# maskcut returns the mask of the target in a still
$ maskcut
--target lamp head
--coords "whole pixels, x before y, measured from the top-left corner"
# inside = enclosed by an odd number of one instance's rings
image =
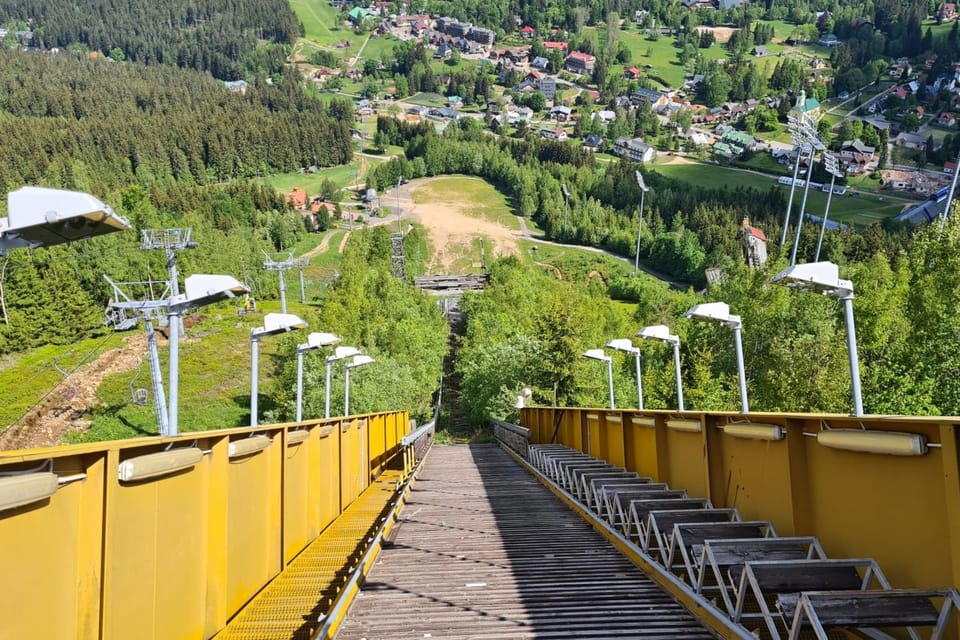
[[[352,361],[348,362],[345,366],[347,369],[351,369],[357,367],[369,364],[374,362],[374,359],[368,355],[364,354],[358,354],[353,357]]]
[[[653,339],[672,344],[679,345],[679,337],[670,333],[669,328],[665,325],[653,325],[642,328],[636,335],[639,337],[647,339]]]
[[[177,310],[182,311],[190,307],[203,306],[231,298],[241,294],[249,293],[249,288],[231,276],[227,275],[195,274],[186,278],[184,282],[184,293],[170,299],[169,306]]]
[[[592,349],[585,351],[582,355],[587,358],[603,361],[608,361],[611,359],[603,350],[598,348],[599,349]]]
[[[341,341],[340,337],[331,333],[311,332],[307,338],[307,342],[298,346],[298,350],[303,351],[317,349],[333,345]]]
[[[333,354],[327,357],[327,361],[330,362],[358,355],[360,353],[357,348],[350,346],[341,346],[336,348]]]
[[[831,262],[823,262],[799,264],[786,268],[771,279],[771,283],[780,283],[791,288],[818,293],[844,299],[850,299],[854,295],[852,281],[840,279],[838,266]]]
[[[715,322],[725,326],[735,327],[736,328],[741,326],[741,320],[740,316],[730,314],[728,304],[723,302],[713,302],[697,304],[685,313],[685,317],[689,319],[697,319]]]
[[[638,347],[633,346],[632,340],[625,338],[624,338],[610,340],[605,346],[616,350],[638,355],[640,351]]]
[[[49,246],[101,235],[130,228],[129,222],[114,212],[109,206],[90,194],[72,191],[28,186],[8,193],[8,217],[0,220],[0,251],[9,248]]]
[[[635,174],[637,183],[641,191],[645,192],[649,191],[649,187],[645,183],[644,179],[640,171],[636,169]]]
[[[274,313],[269,313],[264,316],[264,325],[251,330],[251,339],[288,332],[294,329],[300,329],[308,327],[307,323],[298,316],[294,314]]]

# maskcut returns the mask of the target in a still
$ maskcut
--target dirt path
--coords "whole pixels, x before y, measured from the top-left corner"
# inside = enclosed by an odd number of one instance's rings
[[[309,251],[301,256],[305,258],[310,258],[324,253],[328,250],[331,239],[336,232],[336,230],[332,229],[327,231],[319,244]]]
[[[351,230],[346,232],[338,247],[338,254],[343,254],[348,241],[351,234]]]
[[[494,222],[470,215],[468,203],[444,202],[415,202],[413,198],[414,193],[443,177],[436,177],[413,181],[402,187],[399,200],[400,212],[404,219],[418,220],[426,230],[433,257],[426,270],[431,273],[447,273],[460,258],[471,253],[473,241],[478,238],[483,238],[488,254],[492,258],[508,255],[520,255],[520,249],[517,232]],[[397,200],[395,193],[383,196],[385,201],[396,204]],[[388,222],[396,219],[391,216],[383,220]]]
[[[13,450],[57,445],[67,432],[88,429],[90,422],[85,415],[94,402],[97,389],[103,380],[114,373],[133,370],[143,361],[145,372],[140,375],[144,385],[149,385],[149,366],[146,360],[146,336],[139,331],[126,339],[123,346],[106,351],[95,360],[75,371],[55,387],[42,402],[27,413],[18,424],[0,434],[0,450]]]

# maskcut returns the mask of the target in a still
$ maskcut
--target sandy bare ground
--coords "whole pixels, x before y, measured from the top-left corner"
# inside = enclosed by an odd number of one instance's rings
[[[697,33],[706,32],[712,32],[716,42],[721,44],[729,41],[736,29],[728,27],[718,27],[700,26],[696,28]]]
[[[457,261],[472,252],[474,239],[482,236],[489,258],[495,258],[503,255],[520,255],[519,233],[496,223],[471,215],[469,203],[445,202],[415,203],[412,198],[413,194],[439,178],[427,178],[410,182],[401,189],[400,207],[405,218],[418,220],[426,230],[433,258],[427,268],[428,273],[449,273]],[[388,201],[396,202],[396,194],[391,194]]]
[[[144,386],[149,386],[149,366],[146,360],[146,336],[141,332],[136,332],[127,338],[123,346],[106,351],[93,361],[76,370],[55,387],[40,404],[27,413],[18,423],[0,434],[0,450],[13,450],[57,445],[67,432],[87,429],[90,423],[86,413],[94,402],[97,389],[105,378],[115,373],[134,370],[143,360],[144,371],[140,379]]]

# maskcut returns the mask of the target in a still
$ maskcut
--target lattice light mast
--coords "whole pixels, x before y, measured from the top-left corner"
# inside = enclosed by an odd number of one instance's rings
[[[834,154],[826,153],[823,157],[826,170],[831,174],[830,189],[819,235],[815,255],[814,262],[819,262],[821,249],[828,218],[836,178],[844,175],[844,171],[840,168],[838,159]]]

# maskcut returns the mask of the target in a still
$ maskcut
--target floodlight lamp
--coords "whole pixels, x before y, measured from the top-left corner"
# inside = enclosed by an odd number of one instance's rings
[[[249,293],[249,288],[231,276],[227,275],[195,274],[186,278],[184,282],[184,293],[170,299],[170,306],[182,308],[207,305],[234,297],[240,294]]]
[[[605,346],[607,347],[619,351],[630,353],[635,355],[640,352],[639,348],[633,345],[630,339],[624,338],[610,340]]]
[[[332,355],[327,357],[328,362],[339,360],[358,355],[360,352],[357,348],[350,346],[340,346],[342,347],[337,347]]]
[[[321,348],[333,345],[341,341],[341,337],[331,333],[311,332],[307,338],[307,342],[298,346],[298,351],[304,351]]]
[[[8,217],[0,220],[0,252],[12,248],[48,246],[84,239],[130,228],[129,222],[117,214],[107,205],[92,195],[80,192],[28,186],[8,193]]]
[[[608,361],[611,359],[610,356],[606,355],[603,350],[598,348],[599,349],[591,349],[584,352],[581,356],[588,358],[603,361]]]
[[[564,197],[564,198],[568,198],[570,197],[570,193],[565,183],[561,185],[561,190]]]
[[[307,323],[298,316],[294,314],[276,313],[269,313],[264,316],[264,326],[251,329],[251,339],[288,332],[295,329],[302,329],[308,327]]]
[[[742,325],[740,316],[730,314],[728,304],[723,302],[713,302],[697,304],[685,313],[685,317],[689,319],[697,319],[715,322],[725,326],[738,327]]]
[[[364,354],[358,354],[353,357],[352,361],[346,364],[345,367],[349,369],[369,364],[374,362],[374,359],[368,355]]]
[[[827,261],[813,263],[797,264],[782,271],[771,279],[771,283],[780,283],[792,288],[828,295],[842,299],[852,299],[854,295],[852,281],[839,279],[839,269],[836,264]]]
[[[679,345],[679,337],[670,333],[669,328],[665,325],[652,325],[641,329],[636,335],[636,336],[647,339],[653,339],[672,344]]]
[[[644,192],[649,191],[649,187],[645,183],[643,176],[639,170],[635,170],[635,174],[638,186]]]
[[[56,493],[59,483],[57,474],[49,472],[38,472],[12,476],[0,479],[0,511],[35,503],[50,497]]]

